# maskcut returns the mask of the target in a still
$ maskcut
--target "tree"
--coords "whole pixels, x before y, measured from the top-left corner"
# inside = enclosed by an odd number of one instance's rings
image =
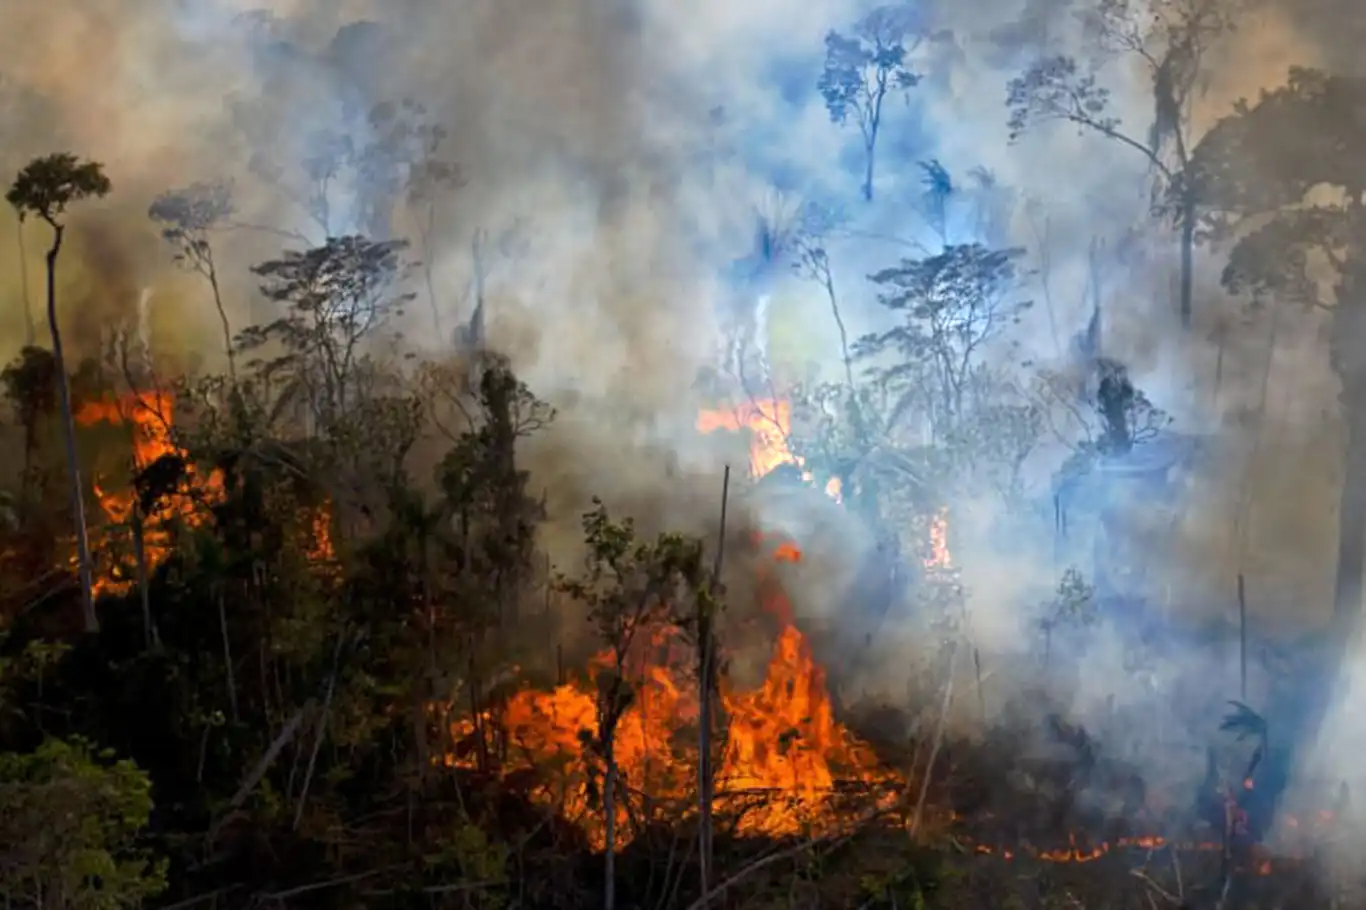
[[[1008,124],[1013,142],[1034,122],[1065,122],[1117,142],[1143,156],[1157,176],[1153,197],[1154,212],[1171,219],[1180,234],[1180,272],[1179,311],[1183,326],[1190,328],[1193,306],[1194,245],[1201,200],[1196,186],[1185,178],[1196,139],[1191,134],[1192,104],[1204,84],[1203,61],[1216,40],[1232,27],[1234,12],[1227,0],[1162,0],[1141,6],[1133,0],[1100,0],[1099,7],[1087,20],[1105,52],[1140,61],[1149,74],[1154,110],[1153,121],[1144,137],[1125,131],[1119,118],[1110,113],[1110,90],[1101,84],[1095,71],[1084,68],[1074,57],[1057,55],[1039,60],[1009,82],[1007,89]]]
[[[97,632],[99,627],[93,600],[93,570],[84,510],[84,495],[76,444],[76,435],[69,380],[67,374],[57,312],[56,269],[66,230],[63,217],[69,204],[89,198],[102,198],[110,192],[111,184],[99,163],[80,159],[69,153],[55,153],[32,161],[20,171],[6,195],[6,200],[22,217],[37,216],[52,229],[52,240],[45,257],[46,271],[47,318],[51,335],[65,434],[66,453],[71,485],[71,498],[85,626],[88,632]]]
[[[129,760],[112,762],[110,753],[96,752],[87,742],[49,739],[30,754],[0,753],[0,892],[6,907],[40,910],[117,910],[137,907],[164,889],[165,863],[154,862],[136,847],[137,838],[148,825],[152,808],[151,780]]]
[[[1366,560],[1366,361],[1358,342],[1366,331],[1366,177],[1360,174],[1358,162],[1366,150],[1366,81],[1292,68],[1287,85],[1263,94],[1255,104],[1242,103],[1210,131],[1193,152],[1191,181],[1214,215],[1214,235],[1235,238],[1222,279],[1227,289],[1259,300],[1325,311],[1331,320],[1330,360],[1341,384],[1341,405],[1348,436],[1340,501],[1334,613],[1337,623],[1349,623],[1360,616]],[[1317,187],[1337,190],[1338,201],[1309,201],[1309,192]]]
[[[261,290],[266,299],[285,307],[285,313],[272,321],[245,329],[235,340],[238,352],[258,350],[275,341],[285,350],[282,356],[256,363],[265,379],[283,378],[285,396],[304,395],[314,418],[325,428],[345,415],[364,351],[363,346],[414,296],[396,287],[404,268],[401,256],[407,246],[403,240],[375,241],[359,235],[332,238],[304,252],[287,251],[281,258],[254,266],[252,271],[264,280]]]
[[[561,589],[588,608],[589,616],[611,653],[612,664],[598,675],[597,734],[585,731],[586,744],[591,746],[603,763],[602,806],[606,830],[604,910],[615,910],[615,846],[619,788],[624,796],[625,784],[619,780],[615,754],[615,735],[620,721],[635,699],[635,690],[628,676],[628,659],[648,640],[652,628],[676,621],[670,606],[695,599],[708,585],[708,575],[703,560],[703,547],[699,539],[664,533],[654,541],[640,541],[632,520],[614,520],[600,500],[594,499],[594,509],[583,516],[583,526],[589,553],[586,572],[582,578],[561,580]]]
[[[918,84],[921,77],[909,69],[906,57],[920,45],[921,37],[915,34],[912,14],[907,7],[884,6],[871,11],[856,23],[848,36],[832,30],[825,37],[826,53],[824,69],[818,81],[818,89],[824,98],[832,123],[843,126],[853,120],[862,138],[864,154],[863,198],[872,202],[876,148],[883,122],[885,103],[890,92],[907,90]]]
[[[918,259],[906,259],[869,277],[880,288],[879,303],[901,319],[899,324],[883,332],[864,335],[855,347],[858,359],[876,361],[892,353],[896,359],[873,364],[872,374],[876,382],[892,390],[896,414],[905,414],[918,404],[923,408],[935,439],[948,439],[960,427],[969,407],[977,403],[984,347],[1001,336],[1033,304],[1020,296],[1017,262],[1024,251],[1017,249],[993,250],[979,244],[950,245],[937,255]]]
[[[220,321],[230,380],[236,382],[236,373],[232,331],[223,301],[216,262],[210,239],[210,233],[231,217],[234,211],[231,186],[224,182],[194,184],[189,187],[163,194],[149,208],[148,216],[162,226],[162,237],[175,249],[174,258],[177,263],[199,274],[208,282]]]

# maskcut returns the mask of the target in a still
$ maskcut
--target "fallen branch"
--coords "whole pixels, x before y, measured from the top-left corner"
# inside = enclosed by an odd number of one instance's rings
[[[229,810],[239,810],[250,794],[256,787],[287,744],[294,738],[307,714],[311,712],[314,703],[311,699],[293,715],[243,782],[229,803]]]

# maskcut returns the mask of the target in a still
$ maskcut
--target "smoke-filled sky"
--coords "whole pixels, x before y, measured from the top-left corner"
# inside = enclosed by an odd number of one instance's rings
[[[1196,474],[1180,527],[1156,529],[1150,561],[1178,611],[1203,618],[1235,616],[1234,577],[1243,572],[1256,631],[1301,631],[1327,612],[1332,590],[1343,437],[1320,322],[1300,312],[1255,313],[1219,292],[1220,252],[1199,251],[1194,331],[1184,334],[1175,321],[1176,245],[1148,219],[1149,174],[1142,158],[1118,144],[1065,127],[1036,129],[1016,144],[1007,142],[1005,83],[1040,53],[1092,54],[1072,13],[1093,0],[927,0],[915,9],[929,40],[911,58],[925,81],[887,108],[874,204],[858,199],[861,155],[856,132],[832,125],[816,88],[827,30],[845,28],[869,7],[859,0],[21,0],[0,5],[0,168],[12,172],[32,155],[64,149],[104,162],[115,188],[109,200],[80,206],[62,265],[61,308],[71,345],[89,355],[117,324],[136,324],[139,300],[151,300],[152,343],[166,371],[220,359],[216,316],[202,284],[175,268],[146,213],[158,193],[204,180],[233,179],[242,226],[218,238],[234,322],[263,316],[247,266],[277,252],[294,231],[319,239],[323,228],[249,167],[254,156],[291,167],[314,152],[316,131],[339,126],[347,109],[411,97],[450,134],[441,156],[460,166],[462,189],[396,214],[393,225],[431,266],[437,313],[416,302],[403,327],[420,353],[440,358],[471,305],[473,238],[481,235],[492,337],[534,389],[562,405],[559,425],[530,455],[534,480],[568,531],[590,492],[626,506],[644,521],[711,533],[719,490],[717,455],[693,436],[695,373],[719,355],[718,315],[736,306],[721,276],[753,248],[755,221],[814,199],[849,214],[851,240],[831,246],[833,272],[854,333],[880,325],[865,276],[934,237],[919,213],[921,161],[938,158],[960,182],[980,167],[1000,186],[999,221],[988,231],[967,208],[953,210],[950,240],[1019,244],[1036,273],[1026,292],[1036,302],[1009,357],[1056,365],[1088,317],[1087,280],[1100,279],[1107,352],[1125,359],[1155,402],[1176,416],[1176,429],[1208,437],[1211,456]],[[1358,69],[1366,17],[1344,0],[1251,0],[1207,59],[1208,82],[1198,104],[1197,135],[1241,98],[1283,83],[1290,65]],[[973,622],[983,648],[1008,650],[1022,637],[1022,608],[1050,591],[1058,575],[1035,541],[973,533],[991,522],[966,507],[958,518],[958,561],[972,597]],[[836,332],[821,288],[790,278],[770,285],[773,355],[837,368]],[[805,610],[829,621],[859,561],[857,529],[825,511],[806,518]],[[45,231],[29,224],[20,238],[6,212],[0,216],[0,350],[7,358],[25,342],[24,299],[37,309]],[[1148,71],[1121,57],[1102,71],[1125,129],[1142,137],[1153,115]],[[904,666],[907,643],[891,624],[865,676]],[[1176,669],[1199,678],[1231,672],[1217,659],[1190,657]],[[340,196],[329,229],[359,230],[354,202]],[[1250,420],[1265,381],[1267,414]],[[1092,249],[1100,249],[1098,277],[1088,271]],[[366,19],[382,28],[345,28]]]
[[[932,40],[915,53],[923,84],[889,105],[874,205],[860,203],[858,136],[831,124],[816,87],[827,29],[847,27],[867,6],[855,0],[274,0],[28,0],[0,5],[0,166],[14,170],[33,154],[64,149],[104,162],[115,189],[108,201],[81,207],[64,264],[61,308],[73,345],[86,353],[152,289],[154,346],[167,363],[185,363],[187,349],[217,358],[216,318],[201,285],[175,270],[145,212],[159,192],[207,179],[234,178],[245,228],[222,237],[234,320],[260,314],[246,266],[279,249],[279,232],[320,231],[285,195],[250,172],[253,154],[286,163],[307,157],[314,132],[338,124],[344,106],[413,97],[450,133],[443,156],[459,164],[465,187],[438,205],[429,249],[440,313],[414,305],[407,336],[438,357],[470,305],[472,236],[483,230],[492,336],[534,388],[566,406],[552,448],[535,466],[552,506],[573,512],[587,491],[615,494],[653,518],[705,526],[716,480],[689,434],[694,408],[688,392],[698,367],[716,356],[725,268],[751,251],[756,214],[813,197],[849,210],[860,239],[832,248],[834,270],[855,332],[878,325],[864,276],[931,236],[914,207],[922,188],[915,162],[937,157],[961,180],[974,168],[988,169],[1011,199],[999,238],[1023,246],[1049,280],[1028,290],[1038,304],[1018,335],[1025,358],[1055,362],[1086,319],[1087,259],[1095,239],[1114,252],[1136,228],[1144,238],[1138,258],[1101,257],[1107,350],[1131,362],[1141,383],[1184,431],[1212,435],[1219,463],[1197,477],[1198,496],[1162,566],[1198,613],[1231,611],[1234,575],[1247,572],[1254,616],[1285,625],[1330,598],[1336,524],[1332,512],[1341,456],[1332,379],[1314,321],[1295,313],[1278,324],[1266,422],[1239,423],[1226,414],[1257,399],[1271,325],[1218,293],[1219,256],[1200,252],[1196,330],[1185,336],[1174,319],[1176,248],[1147,222],[1148,175],[1142,158],[1106,140],[1059,126],[1007,143],[1005,82],[1041,52],[1090,53],[1070,12],[1088,0],[932,0],[916,10]],[[1291,64],[1357,67],[1357,22],[1325,0],[1252,4],[1212,55],[1196,133],[1240,98],[1282,83]],[[1028,550],[968,546],[961,559],[988,633],[1010,640],[1017,601],[1054,578],[1030,564]],[[797,355],[835,362],[834,331],[820,288],[792,280],[776,286],[770,316]],[[23,293],[12,219],[0,218],[0,345],[7,356],[24,342]],[[1103,73],[1125,126],[1142,136],[1153,114],[1147,72],[1121,59]],[[37,300],[44,231],[26,228],[28,288]],[[394,227],[410,237],[425,211],[400,214]],[[1246,547],[1233,526],[1252,490]],[[967,216],[955,223],[956,240],[978,239]],[[343,201],[333,231],[357,228]],[[664,464],[700,467],[662,483]],[[383,28],[338,31],[364,18]],[[1220,347],[1216,328],[1235,323]]]

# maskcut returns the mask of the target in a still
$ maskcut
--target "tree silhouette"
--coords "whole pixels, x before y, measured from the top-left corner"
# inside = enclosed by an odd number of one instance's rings
[[[71,497],[85,625],[87,632],[97,632],[99,627],[93,601],[93,573],[84,509],[83,487],[77,453],[74,417],[57,313],[56,288],[56,269],[65,234],[64,214],[70,204],[89,198],[102,198],[110,192],[111,184],[99,163],[80,159],[69,153],[56,153],[33,160],[20,171],[6,195],[6,201],[24,218],[36,215],[52,229],[52,241],[45,255],[47,314],[53,349],[65,435],[66,453],[71,484]]]
[[[856,358],[880,360],[887,354],[894,355],[890,363],[881,363],[870,373],[897,401],[894,412],[902,415],[921,399],[937,439],[953,433],[972,404],[974,386],[980,377],[982,349],[1015,323],[1032,303],[1020,296],[1018,261],[1023,251],[1016,249],[993,250],[979,244],[950,245],[937,255],[920,259],[906,259],[869,277],[879,289],[879,304],[898,315],[900,323],[883,332],[863,336],[854,347]]]
[[[1213,211],[1214,234],[1235,237],[1222,282],[1232,292],[1328,312],[1331,319],[1330,360],[1341,383],[1341,404],[1348,431],[1344,478],[1340,492],[1340,533],[1333,614],[1338,622],[1350,622],[1360,615],[1366,562],[1366,360],[1359,341],[1366,332],[1366,177],[1358,165],[1366,150],[1366,80],[1326,75],[1313,70],[1292,69],[1286,86],[1262,94],[1256,104],[1242,103],[1207,134],[1194,152],[1190,171],[1194,187]],[[1315,187],[1332,187],[1341,192],[1338,202],[1309,202],[1308,195]],[[1317,263],[1327,264],[1333,274],[1332,282],[1318,281]]]
[[[283,377],[291,394],[305,394],[317,421],[326,427],[341,417],[352,403],[348,397],[363,356],[363,342],[382,329],[414,296],[398,287],[406,267],[402,257],[408,246],[404,241],[375,241],[359,236],[335,237],[305,252],[287,251],[278,259],[254,266],[252,271],[263,280],[261,291],[266,299],[284,307],[284,313],[268,323],[246,328],[235,339],[238,352],[257,351],[274,342],[284,349],[283,355],[256,364],[267,376]]]
[[[0,373],[0,382],[23,427],[24,437],[24,450],[17,518],[22,526],[27,522],[34,492],[35,478],[34,462],[38,447],[39,425],[44,415],[51,414],[56,406],[56,371],[53,355],[47,350],[26,345],[15,360]]]
[[[149,208],[148,216],[162,227],[162,236],[175,250],[174,258],[178,264],[199,274],[209,283],[221,326],[230,379],[235,382],[236,373],[232,331],[223,301],[216,262],[209,234],[231,217],[234,211],[231,186],[224,182],[198,184],[163,194]]]
[[[1107,52],[1140,61],[1150,80],[1155,115],[1145,136],[1128,133],[1110,108],[1110,91],[1072,56],[1055,55],[1036,62],[1007,84],[1007,103],[1012,141],[1035,122],[1066,122],[1119,143],[1145,157],[1157,177],[1153,197],[1153,212],[1171,219],[1179,233],[1181,265],[1178,306],[1183,326],[1189,328],[1192,317],[1195,236],[1202,202],[1194,185],[1185,178],[1195,142],[1191,134],[1191,105],[1202,86],[1202,62],[1215,40],[1229,29],[1232,13],[1226,0],[1165,0],[1153,6],[1151,17],[1139,14],[1131,0],[1103,0],[1086,20]]]
[[[883,121],[884,105],[889,92],[913,88],[922,78],[907,67],[906,58],[919,44],[921,38],[913,35],[912,20],[906,8],[888,6],[875,9],[857,22],[848,37],[832,30],[826,35],[826,60],[818,85],[833,124],[845,125],[852,119],[858,128],[863,142],[865,171],[862,192],[865,200],[872,202],[876,147]]]

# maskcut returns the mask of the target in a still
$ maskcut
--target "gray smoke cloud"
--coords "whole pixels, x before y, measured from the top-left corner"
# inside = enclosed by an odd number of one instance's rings
[[[473,306],[477,236],[492,340],[533,388],[563,407],[560,422],[527,453],[566,543],[590,492],[654,525],[713,534],[722,463],[743,464],[743,444],[696,438],[694,376],[720,356],[718,313],[736,306],[724,267],[750,252],[756,214],[818,196],[844,202],[859,230],[830,251],[853,333],[883,325],[864,276],[933,238],[915,205],[922,188],[914,161],[938,158],[960,179],[975,167],[988,170],[1004,193],[991,241],[1025,246],[1035,273],[1025,291],[1037,302],[1006,357],[1059,366],[1088,316],[1093,247],[1099,242],[1107,351],[1131,364],[1139,384],[1188,431],[1208,437],[1209,458],[1195,469],[1179,520],[1150,530],[1148,559],[1172,611],[1211,620],[1233,615],[1233,578],[1244,573],[1258,629],[1298,632],[1330,597],[1341,442],[1333,413],[1335,388],[1313,320],[1295,314],[1272,322],[1218,292],[1219,254],[1199,253],[1195,331],[1181,332],[1174,317],[1176,243],[1149,218],[1147,163],[1118,144],[1059,125],[1008,143],[1004,83],[1041,52],[1089,54],[1071,4],[1038,0],[938,0],[917,8],[930,34],[913,61],[927,79],[889,109],[876,205],[860,209],[849,166],[855,137],[831,124],[815,87],[827,29],[845,28],[869,7],[854,0],[696,0],[541,0],[351,0],[49,0],[0,10],[0,127],[8,140],[0,162],[13,170],[29,155],[64,147],[105,162],[116,193],[79,213],[62,283],[64,317],[79,350],[93,351],[102,325],[135,317],[144,288],[155,287],[152,331],[164,363],[191,349],[216,357],[216,318],[201,288],[174,269],[144,213],[158,192],[206,179],[233,179],[243,222],[271,230],[237,230],[223,238],[235,321],[260,315],[246,266],[279,250],[282,232],[320,232],[302,208],[250,166],[254,156],[292,165],[317,153],[317,133],[345,128],[359,144],[371,139],[362,113],[378,102],[414,98],[449,134],[441,155],[459,166],[464,186],[440,200],[421,252],[432,268],[435,314],[419,302],[404,329],[421,354],[442,357]],[[978,642],[1006,668],[1031,626],[1028,608],[1049,594],[1059,578],[1041,522],[1002,533],[1001,506],[975,492],[956,503],[954,533]],[[1214,50],[1194,132],[1228,112],[1234,100],[1283,82],[1289,64],[1359,66],[1336,13],[1323,3],[1260,5]],[[799,572],[798,608],[814,621],[836,625],[849,607],[842,599],[868,544],[854,524],[816,509],[783,518],[813,554]],[[834,327],[821,289],[789,276],[767,289],[773,355],[839,369]],[[1112,60],[1102,73],[1124,127],[1141,134],[1152,116],[1150,77],[1131,60]],[[904,657],[918,631],[893,619],[857,682],[890,692],[905,688]],[[0,246],[3,347],[13,352],[23,340],[19,255]],[[1161,658],[1167,677],[1232,673],[1224,659],[1176,649]],[[362,199],[341,188],[331,213],[333,231],[360,229]],[[1091,650],[1085,667],[1120,685],[1118,644]],[[398,206],[391,228],[412,238],[427,224],[422,207]],[[36,293],[42,232],[25,230],[30,291]],[[956,214],[954,240],[982,239],[970,206]],[[1037,494],[1065,451],[1055,446],[1040,454]],[[1079,700],[1088,711],[1110,691]]]

